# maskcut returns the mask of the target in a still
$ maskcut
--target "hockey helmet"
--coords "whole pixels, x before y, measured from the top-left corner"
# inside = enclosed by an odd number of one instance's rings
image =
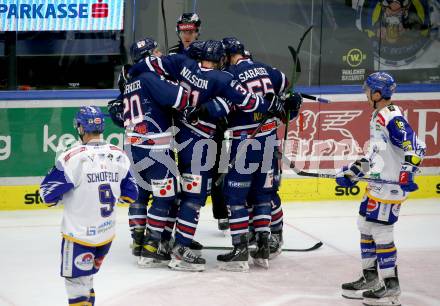
[[[177,19],[176,32],[178,33],[181,31],[189,31],[193,30],[197,32],[199,32],[201,24],[201,21],[199,17],[196,13],[184,13]]]
[[[201,54],[201,60],[205,60],[215,62],[221,62],[222,59],[225,55],[225,51],[223,45],[221,41],[212,40],[208,40],[204,42],[203,48]]]
[[[379,92],[384,99],[390,99],[395,90],[397,86],[395,81],[393,77],[389,74],[385,72],[376,72],[369,75],[366,80],[364,84],[364,88],[367,87],[371,89],[372,93]]]
[[[223,38],[222,43],[223,43],[226,55],[236,54],[240,54],[244,55],[245,48],[244,46],[237,38],[233,37],[225,37],[227,38]]]
[[[141,60],[148,56],[152,55],[153,51],[158,47],[158,43],[153,39],[147,37],[143,39],[139,40],[131,45],[130,51],[130,55],[133,63],[136,63]]]
[[[101,110],[98,106],[82,106],[76,114],[74,118],[74,128],[76,129],[80,126],[82,126],[85,133],[101,133],[104,131],[105,123],[104,115]]]
[[[196,40],[197,41],[192,42],[189,46],[187,53],[189,57],[195,60],[200,60],[202,59],[202,55],[205,43],[204,41],[200,41]]]

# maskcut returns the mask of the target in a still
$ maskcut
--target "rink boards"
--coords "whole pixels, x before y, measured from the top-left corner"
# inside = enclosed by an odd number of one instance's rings
[[[27,209],[44,208],[38,193],[38,185],[42,178],[53,165],[58,152],[65,143],[75,141],[75,132],[72,126],[72,118],[79,105],[94,105],[105,106],[110,97],[115,95],[114,91],[79,91],[73,94],[53,91],[46,93],[37,92],[33,93],[18,92],[16,96],[5,96],[0,93],[0,210]],[[337,169],[350,162],[349,156],[361,155],[368,144],[368,123],[371,112],[365,102],[364,94],[324,94],[323,97],[332,99],[332,103],[327,105],[304,101],[302,115],[290,123],[286,152],[290,159],[295,161],[297,166],[306,170],[332,173]],[[416,178],[421,190],[411,194],[411,198],[440,198],[440,95],[437,87],[429,92],[403,93],[394,95],[394,100],[402,109],[405,115],[422,140],[427,144],[428,149],[423,165],[422,174]],[[284,169],[280,194],[283,201],[352,200],[361,198],[365,188],[363,184],[349,189],[337,186],[333,180],[297,177],[291,170]],[[117,128],[108,120],[104,139],[116,145],[122,145],[123,139],[122,130]],[[280,127],[279,134],[282,138],[284,128]]]
[[[366,184],[361,183],[351,188],[346,188],[337,186],[334,180],[326,179],[319,179],[287,178],[283,180],[280,191],[280,195],[283,202],[292,202],[334,200],[361,200]],[[0,210],[42,209],[46,208],[39,195],[38,185],[25,185],[23,186],[0,186]],[[440,176],[420,176],[415,179],[420,189],[416,192],[411,194],[410,198],[414,199],[427,198],[438,198],[440,201]],[[210,199],[207,204],[210,205]]]

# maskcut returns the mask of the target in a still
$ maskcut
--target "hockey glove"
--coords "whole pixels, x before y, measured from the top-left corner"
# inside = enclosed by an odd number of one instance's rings
[[[283,101],[284,105],[284,109],[287,111],[292,111],[298,113],[303,101],[301,94],[297,92],[290,92],[290,91],[282,95],[281,100]]]
[[[132,66],[130,64],[127,64],[123,65],[118,77],[118,87],[120,91],[121,94],[123,94],[125,90],[125,86],[128,81],[130,78],[129,74],[128,73],[129,70]]]
[[[115,99],[108,102],[108,105],[107,105],[110,116],[115,125],[124,128],[123,111],[124,107],[123,105],[123,101],[119,99]]]
[[[370,165],[369,160],[365,158],[361,158],[361,159],[356,161],[349,166],[344,166],[338,174],[337,173],[336,182],[337,184],[343,187],[352,187],[356,185],[359,178],[364,176],[370,169]]]
[[[202,106],[198,107],[188,106],[183,112],[183,114],[185,121],[192,125],[197,125],[198,122],[202,111]]]
[[[418,190],[418,186],[414,181],[415,174],[418,172],[418,167],[421,163],[421,158],[418,156],[409,155],[405,156],[405,161],[401,168],[399,176],[399,183],[402,190],[406,192],[412,192]]]
[[[284,113],[284,109],[283,104],[279,97],[273,93],[267,93],[264,97],[264,99],[270,102],[269,108],[268,109],[268,113],[272,114],[274,116],[279,117],[283,115]]]

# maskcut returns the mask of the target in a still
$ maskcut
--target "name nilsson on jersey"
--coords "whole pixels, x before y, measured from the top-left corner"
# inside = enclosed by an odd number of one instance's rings
[[[88,183],[103,182],[119,182],[119,177],[118,173],[108,172],[100,172],[96,173],[89,173],[85,175],[87,175]]]
[[[201,79],[199,78],[195,75],[193,75],[191,71],[185,67],[184,66],[182,70],[180,73],[188,82],[197,87],[203,89],[207,90],[208,88],[208,80]]]

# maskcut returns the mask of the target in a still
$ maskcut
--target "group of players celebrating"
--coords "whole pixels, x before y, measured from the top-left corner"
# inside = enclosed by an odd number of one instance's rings
[[[124,65],[119,78],[120,96],[107,104],[113,123],[125,129],[125,152],[100,140],[104,127],[104,115],[98,107],[81,107],[73,122],[83,143],[64,152],[41,184],[41,194],[45,202],[55,204],[62,200],[65,206],[62,229],[63,235],[61,275],[65,278],[70,305],[94,305],[93,279],[110,247],[114,234],[114,205],[117,201],[129,204],[129,224],[133,241],[132,251],[141,267],[167,266],[171,269],[185,271],[204,271],[206,261],[201,255],[202,245],[194,240],[200,212],[210,193],[212,197],[214,217],[219,220],[219,230],[230,229],[233,247],[232,251],[217,256],[221,269],[232,271],[249,271],[248,260],[251,256],[256,265],[268,268],[270,259],[281,253],[283,216],[278,190],[280,179],[279,143],[276,132],[280,123],[296,117],[302,104],[302,95],[290,91],[285,75],[275,68],[252,60],[250,53],[237,38],[229,37],[220,40],[198,41],[201,20],[195,13],[185,13],[177,21],[179,44],[171,48],[167,57],[162,55],[155,40],[147,38],[135,42],[130,49],[132,65]],[[398,218],[400,206],[410,192],[418,189],[413,179],[424,156],[425,146],[417,137],[400,110],[390,102],[396,85],[392,76],[382,71],[369,75],[364,85],[368,101],[374,111],[370,123],[370,148],[365,156],[341,169],[335,182],[349,188],[368,172],[371,177],[397,181],[399,185],[370,182],[360,206],[358,225],[361,235],[362,275],[359,280],[342,285],[343,297],[363,299],[365,305],[399,305],[400,288],[397,273],[393,226]],[[91,201],[98,205],[87,205]]]
[[[280,198],[277,193],[279,181],[276,132],[279,120],[283,120],[288,112],[297,113],[302,103],[301,95],[293,93],[284,94],[288,84],[285,75],[277,69],[251,60],[242,43],[234,37],[225,38],[221,41],[212,40],[202,41],[197,40],[201,23],[197,14],[182,14],[176,25],[180,43],[170,49],[168,56],[161,56],[157,42],[150,38],[140,40],[131,45],[130,52],[133,65],[123,67],[120,78],[121,95],[109,104],[109,111],[115,123],[126,129],[127,149],[132,154],[136,180],[147,183],[149,189],[140,188],[140,197],[129,207],[129,219],[133,240],[133,254],[139,257],[138,264],[143,267],[152,267],[166,263],[171,269],[189,271],[204,271],[205,262],[200,253],[202,246],[194,240],[200,211],[212,190],[214,214],[219,220],[220,230],[229,227],[234,247],[232,251],[217,257],[222,269],[236,271],[249,271],[248,260],[249,254],[254,260],[255,264],[269,268],[269,258],[281,253],[282,237],[282,214]],[[219,173],[220,160],[227,147],[229,156],[237,158],[236,167],[228,167],[226,176]],[[244,140],[253,135],[247,145],[260,148],[240,152]],[[177,152],[177,165],[174,161],[173,138],[178,145],[185,144]],[[252,171],[237,167],[243,161],[256,166]],[[249,233],[250,223],[255,250],[249,253]],[[229,146],[222,146],[226,128],[229,132]],[[153,160],[147,168],[138,165],[145,164],[147,158]],[[172,128],[173,119],[179,133],[173,133]],[[147,201],[152,196],[151,206],[147,209]],[[212,148],[206,140],[211,140]],[[263,117],[264,123],[259,126]]]

